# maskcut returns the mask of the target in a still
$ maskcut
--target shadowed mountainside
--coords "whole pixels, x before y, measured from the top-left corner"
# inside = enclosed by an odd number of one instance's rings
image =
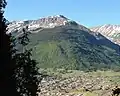
[[[103,39],[99,39],[97,38],[92,34],[86,31],[81,30],[77,27],[70,26],[63,26],[50,29],[44,29],[41,31],[37,33],[31,34],[30,38],[31,42],[29,46],[30,47],[31,47],[34,49],[33,54],[34,54],[34,58],[38,60],[40,68],[41,67],[62,68],[73,69],[90,70],[106,68],[110,68],[113,69],[118,68],[119,65],[120,67],[120,56],[118,52],[119,52],[119,46],[106,39],[106,38],[99,34],[99,35],[96,36],[100,38],[100,37]]]

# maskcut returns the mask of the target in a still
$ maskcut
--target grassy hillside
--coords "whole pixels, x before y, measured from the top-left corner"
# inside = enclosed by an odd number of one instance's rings
[[[38,66],[44,68],[59,68],[74,69],[87,70],[106,69],[110,68],[111,69],[115,69],[120,67],[120,55],[115,51],[113,47],[107,46],[99,41],[92,35],[85,31],[78,29],[80,28],[70,26],[68,27],[58,27],[51,29],[43,29],[42,31],[30,35],[30,43],[28,46],[28,48],[33,48],[33,57],[39,62]],[[106,42],[105,40],[104,44]],[[117,48],[116,45],[115,47]]]

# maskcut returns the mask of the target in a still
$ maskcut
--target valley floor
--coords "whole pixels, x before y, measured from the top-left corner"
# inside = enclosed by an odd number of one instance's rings
[[[45,77],[47,78],[43,79],[40,85],[41,93],[40,91],[39,96],[112,96],[112,89],[114,89],[117,84],[120,88],[120,72],[106,71],[88,72],[87,73],[79,71],[71,70],[65,72],[65,70],[57,70],[53,72],[54,71],[49,70],[49,72],[47,69],[48,74],[53,76],[49,77]]]

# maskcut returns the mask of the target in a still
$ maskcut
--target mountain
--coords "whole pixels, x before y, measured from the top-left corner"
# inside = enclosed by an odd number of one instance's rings
[[[100,33],[107,38],[113,42],[119,45],[120,45],[120,25],[116,25],[107,24],[100,26],[91,28],[90,27],[91,31]]]
[[[33,58],[37,60],[39,62],[38,66],[44,68],[59,68],[74,69],[87,70],[106,69],[119,69],[120,67],[120,55],[119,50],[120,46],[116,44],[115,44],[99,33],[92,32],[91,30],[69,19],[62,15],[57,15],[59,16],[51,16],[43,18],[36,20],[18,21],[10,22],[10,23],[8,27],[8,33],[10,33],[10,32],[17,37],[21,35],[22,33],[22,28],[26,27],[26,25],[28,29],[31,33],[29,37],[31,42],[30,43],[27,47],[29,48],[33,48]]]
[[[59,26],[65,25],[72,24],[72,23],[77,25],[77,23],[76,22],[69,19],[62,15],[59,15],[55,16],[50,16],[36,20],[32,20],[20,21],[16,21],[10,22],[10,24],[8,26],[8,33],[12,32],[19,31],[25,26],[28,26],[28,30],[31,31],[31,32],[40,28],[42,29],[43,28],[53,28]],[[83,30],[88,30],[88,29],[81,25],[80,28]]]

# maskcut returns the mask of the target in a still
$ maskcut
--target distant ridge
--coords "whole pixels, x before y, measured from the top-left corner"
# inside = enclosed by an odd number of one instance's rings
[[[120,45],[120,25],[116,25],[107,24],[100,26],[91,28],[90,27],[91,31],[100,33],[101,34],[113,42],[119,45]]]

